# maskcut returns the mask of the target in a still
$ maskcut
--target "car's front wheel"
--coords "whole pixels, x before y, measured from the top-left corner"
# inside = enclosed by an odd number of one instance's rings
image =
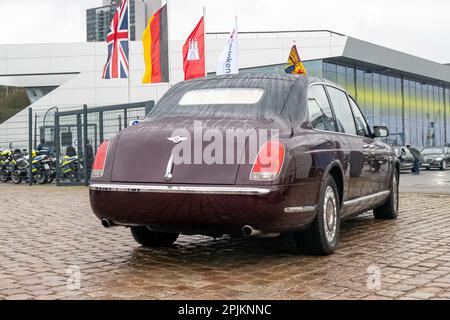
[[[447,166],[447,165],[445,160],[443,160],[441,164],[440,170],[446,170]]]
[[[376,219],[395,219],[398,217],[399,199],[399,177],[398,172],[394,172],[391,184],[390,195],[384,204],[373,210]]]
[[[131,232],[133,237],[135,241],[145,247],[168,247],[174,244],[177,239],[179,235],[178,233],[166,233],[153,231],[145,226],[140,226],[136,227],[131,227]]]
[[[317,216],[313,223],[307,231],[294,234],[294,238],[301,252],[314,255],[327,255],[331,254],[336,250],[340,231],[340,210],[339,195],[335,180],[330,175],[326,180],[320,196],[320,201],[318,205]]]

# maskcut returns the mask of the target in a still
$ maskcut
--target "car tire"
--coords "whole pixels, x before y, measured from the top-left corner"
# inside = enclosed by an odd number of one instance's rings
[[[397,170],[393,175],[389,197],[384,204],[378,207],[373,210],[374,216],[377,219],[382,219],[386,220],[393,219],[397,219],[398,215],[399,203],[399,176]]]
[[[441,164],[440,170],[442,171],[446,170],[446,162],[444,159]]]
[[[340,230],[340,206],[339,193],[334,179],[330,176],[328,176],[323,186],[321,193],[316,217],[309,229],[303,232],[294,233],[294,239],[300,252],[303,253],[313,255],[329,255],[335,252],[338,243]]]
[[[177,239],[179,235],[178,233],[165,233],[153,231],[149,229],[145,226],[139,226],[137,227],[131,227],[131,232],[133,237],[135,241],[145,247],[168,247],[174,244]]]

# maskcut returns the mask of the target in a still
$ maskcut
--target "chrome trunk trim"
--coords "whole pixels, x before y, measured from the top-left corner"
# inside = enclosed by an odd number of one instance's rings
[[[270,189],[263,188],[222,186],[218,187],[214,186],[191,186],[169,185],[151,185],[129,184],[104,184],[97,183],[89,185],[90,190],[98,191],[117,192],[136,192],[159,193],[175,193],[198,194],[211,194],[234,195],[266,195],[270,193]]]

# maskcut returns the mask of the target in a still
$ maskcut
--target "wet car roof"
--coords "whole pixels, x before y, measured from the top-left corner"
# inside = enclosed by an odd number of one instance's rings
[[[187,81],[185,82],[204,82],[218,80],[242,80],[246,79],[277,80],[291,81],[293,82],[297,81],[306,83],[319,82],[325,82],[332,83],[330,82],[315,76],[295,75],[290,74],[274,73],[241,73],[236,75],[219,75],[221,76],[213,75],[209,76],[206,78],[199,78]]]

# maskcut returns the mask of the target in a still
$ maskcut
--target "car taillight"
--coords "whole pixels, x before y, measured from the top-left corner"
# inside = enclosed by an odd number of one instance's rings
[[[250,180],[266,181],[270,181],[274,180],[280,175],[281,169],[283,165],[285,154],[285,149],[283,144],[278,141],[269,140],[265,143],[259,152],[257,157],[253,165],[252,170],[250,174]]]
[[[100,146],[97,152],[93,165],[91,177],[101,177],[103,176],[105,164],[109,146],[109,141],[104,141]]]

